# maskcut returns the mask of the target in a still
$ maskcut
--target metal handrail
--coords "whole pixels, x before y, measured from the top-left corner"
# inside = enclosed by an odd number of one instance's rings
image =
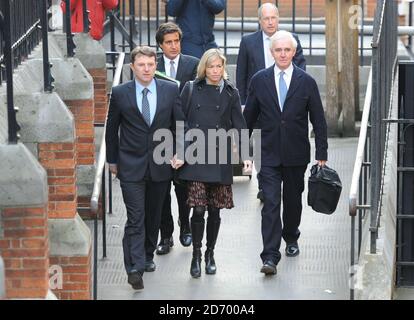
[[[98,249],[98,219],[99,197],[105,184],[105,173],[106,151],[105,137],[106,123],[105,123],[100,147],[98,160],[96,168],[93,191],[90,204],[91,212],[95,215],[94,226],[94,259],[93,282],[93,295],[95,301],[97,298],[97,267],[98,259],[97,261]],[[116,86],[120,83],[122,75],[122,71],[125,58],[125,52],[115,52],[118,54],[118,58],[113,80],[112,87]],[[101,201],[102,201],[103,221],[103,232],[105,229],[105,218],[106,210],[105,208],[106,194],[103,190]],[[106,257],[106,243],[104,243],[104,252],[103,256]]]
[[[364,105],[361,123],[360,133],[358,141],[358,145],[356,154],[356,158],[353,171],[350,189],[349,196],[349,214],[351,217],[355,217],[357,213],[357,205],[358,187],[359,181],[361,174],[362,165],[364,160],[364,154],[365,148],[368,129],[368,125],[371,106],[372,94],[372,67],[370,71],[366,91]]]
[[[0,255],[0,300],[4,299],[6,296],[5,276],[5,269],[2,257]]]
[[[384,18],[386,6],[386,1],[384,1],[383,0],[381,9],[380,11],[377,7],[375,20],[380,19],[378,27],[376,28],[375,29],[373,33],[372,46],[373,48],[377,48],[379,44],[379,42],[381,38],[382,29]]]
[[[106,157],[105,132],[106,123],[104,129],[104,133],[102,137],[98,160],[94,183],[93,193],[91,199],[91,210],[94,214],[98,211],[99,201],[99,197],[101,189],[102,181],[102,175],[105,163]],[[120,82],[122,72],[122,68],[124,63],[125,57],[125,52],[119,52],[118,60],[117,63],[113,82],[112,87],[117,86]]]
[[[360,131],[355,162],[352,177],[349,196],[349,214],[351,217],[351,250],[350,254],[351,272],[350,276],[352,281],[354,276],[355,256],[355,219],[358,209],[363,210],[370,209],[370,206],[362,205],[361,203],[357,204],[357,198],[359,194],[358,192],[361,185],[361,175],[366,153],[366,145],[368,134],[368,130],[372,99],[372,67],[371,67],[368,80],[366,91]],[[362,232],[361,228],[362,222],[360,216],[359,222],[358,253],[360,248],[362,240]],[[350,299],[354,300],[354,290],[351,285],[350,292]]]

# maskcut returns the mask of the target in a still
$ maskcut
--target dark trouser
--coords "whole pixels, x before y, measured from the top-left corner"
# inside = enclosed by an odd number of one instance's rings
[[[154,259],[153,258],[157,243],[158,233],[161,218],[162,202],[158,199],[164,199],[168,186],[169,181],[161,182],[144,181],[136,182],[121,182],[121,187],[124,201],[127,211],[127,221],[125,227],[123,242],[124,260],[125,268],[128,274],[133,269],[143,273],[145,268],[145,261]]]
[[[175,183],[174,181],[175,192],[177,199],[179,216],[181,228],[186,228],[184,229],[189,230],[189,220],[190,208],[186,205],[187,197],[187,187],[185,183]],[[162,212],[160,232],[161,232],[161,239],[168,239],[172,236],[174,229],[174,223],[172,214],[171,209],[171,194],[170,196],[171,183],[169,183],[167,193],[164,202]]]
[[[304,188],[304,174],[307,166],[283,167],[284,166],[272,167],[262,166],[259,175],[264,196],[264,204],[262,210],[262,228],[263,250],[260,256],[263,261],[270,260],[277,264],[281,257],[279,250],[282,236],[286,243],[296,242],[300,235],[299,227],[301,219],[302,205],[301,201]],[[283,182],[283,229],[280,215],[281,193],[281,188]]]

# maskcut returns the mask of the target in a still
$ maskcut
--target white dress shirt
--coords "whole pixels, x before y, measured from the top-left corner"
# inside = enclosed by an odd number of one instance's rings
[[[263,41],[263,49],[265,61],[265,68],[267,68],[273,65],[275,62],[270,50],[270,46],[271,40],[270,42],[270,37],[268,36],[262,31]]]
[[[278,94],[280,92],[279,89],[279,82],[280,74],[283,70],[284,72],[283,79],[284,79],[286,84],[287,90],[289,90],[290,85],[294,68],[292,63],[291,63],[288,68],[284,70],[279,69],[279,68],[276,63],[274,67],[275,78],[275,82]],[[279,94],[278,95],[278,100],[280,106],[281,104]]]
[[[168,58],[164,55],[163,54],[165,69],[165,74],[169,77],[171,77],[170,71],[171,59]],[[177,74],[178,67],[180,55],[176,55],[178,56],[174,59],[173,58],[175,70],[176,74]]]

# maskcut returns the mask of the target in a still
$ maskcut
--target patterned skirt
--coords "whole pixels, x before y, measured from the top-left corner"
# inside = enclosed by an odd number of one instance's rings
[[[221,209],[225,208],[230,209],[234,207],[232,191],[231,185],[225,185],[213,183],[208,183],[193,181],[188,181],[188,197],[187,204],[190,208],[197,206],[210,206]]]

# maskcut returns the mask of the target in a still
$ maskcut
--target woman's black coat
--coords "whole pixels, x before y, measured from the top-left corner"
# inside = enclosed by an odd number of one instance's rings
[[[220,129],[224,129],[227,134],[231,128],[241,137],[240,130],[247,128],[245,120],[242,114],[239,94],[238,91],[232,84],[225,80],[224,87],[220,94],[220,86],[208,85],[204,79],[195,79],[190,102],[188,103],[190,88],[189,82],[186,84],[181,94],[183,110],[188,122],[188,127],[190,131],[186,133],[186,140],[190,133],[204,133],[205,141],[205,148],[199,141],[192,143],[197,139],[192,139],[187,144],[186,154],[185,165],[179,170],[178,175],[180,179],[190,181],[196,181],[222,184],[227,185],[232,184],[233,180],[232,161],[232,152],[235,163],[239,163],[238,157],[239,153],[232,139],[227,139],[221,150],[225,150],[221,154],[222,158],[220,162],[218,139],[208,139],[208,131],[215,133]],[[188,155],[194,155],[192,163]],[[224,153],[227,157],[227,161],[223,161]],[[205,150],[205,155],[203,156],[201,151]],[[214,161],[208,161],[209,157]],[[197,163],[194,163],[195,158],[197,159]]]

